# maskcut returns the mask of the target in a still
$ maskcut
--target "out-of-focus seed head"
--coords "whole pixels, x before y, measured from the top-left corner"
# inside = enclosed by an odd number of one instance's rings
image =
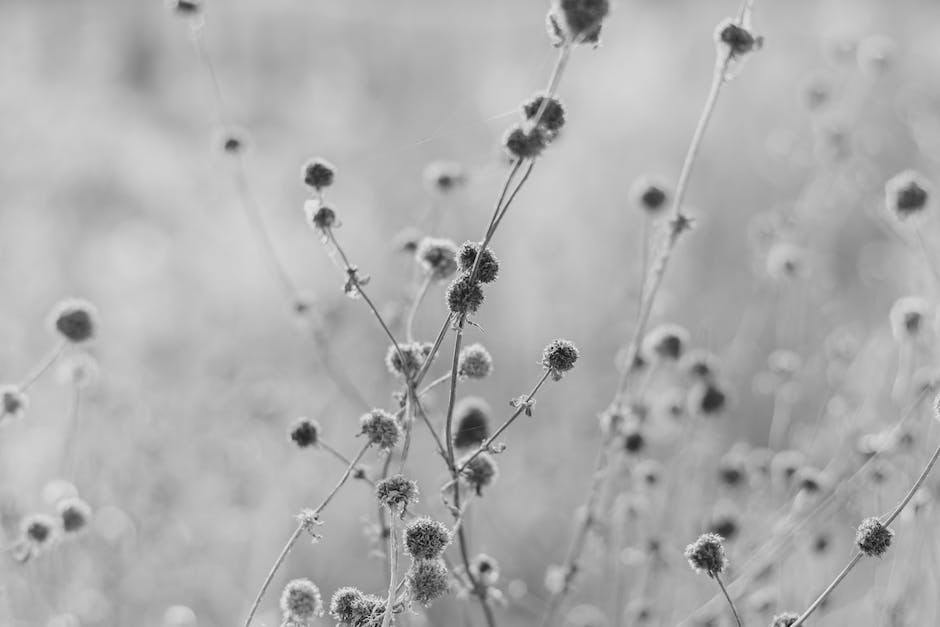
[[[414,227],[406,227],[397,233],[394,238],[393,249],[397,252],[401,252],[413,255],[416,253],[419,243],[423,237],[421,231]]]
[[[33,514],[24,518],[21,522],[21,531],[22,539],[27,546],[30,554],[36,555],[47,549],[58,539],[60,527],[55,519],[45,514]]]
[[[317,420],[304,417],[299,417],[291,427],[290,438],[298,447],[303,448],[318,445],[321,428]]]
[[[825,554],[831,545],[831,539],[828,533],[820,532],[813,538],[811,547],[813,552],[816,554]]]
[[[93,339],[99,326],[97,308],[86,300],[77,298],[70,298],[59,302],[53,309],[50,315],[51,325],[55,331],[70,342],[81,343]]]
[[[318,192],[332,185],[335,178],[335,167],[327,161],[321,158],[313,158],[305,163],[303,167],[302,174],[304,183]]]
[[[858,528],[856,536],[856,543],[862,553],[871,557],[879,557],[885,554],[891,543],[894,533],[891,529],[882,524],[880,520],[876,517],[871,517],[862,521]]]
[[[646,445],[646,439],[639,425],[632,424],[625,427],[623,431],[623,448],[626,453],[635,455],[643,451]]]
[[[799,247],[787,242],[778,242],[772,246],[767,255],[766,262],[766,270],[771,279],[780,281],[787,280],[794,280],[802,278],[806,275],[806,260],[804,251]]]
[[[763,43],[763,38],[755,35],[747,28],[731,18],[725,18],[716,28],[714,35],[715,42],[719,52],[721,62],[726,57],[737,59],[760,49]]]
[[[704,349],[694,349],[685,353],[681,358],[679,364],[679,370],[691,379],[696,380],[709,380],[713,378],[717,375],[719,362],[718,358],[712,353]]]
[[[484,586],[494,586],[498,582],[500,573],[498,561],[488,555],[480,553],[471,560],[469,571],[472,576]]]
[[[487,247],[482,256],[477,272],[476,278],[483,283],[490,283],[498,278],[499,268],[499,261],[493,253],[491,249]],[[462,244],[457,254],[458,269],[465,274],[469,274],[475,263],[477,254],[481,245],[469,241]]]
[[[470,274],[462,273],[450,284],[446,292],[446,299],[450,312],[457,315],[475,314],[484,300],[484,296],[481,284],[478,280],[471,280]]]
[[[92,516],[92,509],[83,499],[76,497],[71,497],[60,501],[57,505],[61,526],[64,532],[68,534],[78,533],[87,527],[91,520]]]
[[[315,230],[323,232],[334,227],[338,226],[337,214],[333,208],[324,204],[318,199],[312,199],[305,202],[304,207],[304,211],[309,225]]]
[[[651,624],[656,615],[654,606],[648,599],[642,598],[638,598],[630,601],[627,605],[624,611],[624,616],[628,624],[642,626]]]
[[[796,352],[785,349],[776,349],[768,356],[767,363],[769,371],[779,379],[785,381],[793,379],[799,373],[802,368],[803,364],[801,357]]]
[[[203,4],[202,0],[167,0],[166,5],[177,14],[187,16],[194,16],[200,14],[203,9]]]
[[[522,111],[525,118],[530,123],[534,122],[540,111],[542,112],[536,124],[547,132],[549,137],[553,137],[561,130],[565,123],[565,109],[559,100],[554,97],[547,98],[542,94],[537,94],[522,104]]]
[[[466,183],[467,177],[465,170],[461,164],[450,161],[434,161],[427,165],[423,174],[423,178],[426,186],[429,191],[435,192],[443,194],[449,193],[462,186]]]
[[[484,346],[478,343],[474,343],[463,348],[460,353],[458,360],[458,374],[463,377],[474,379],[481,379],[486,377],[492,372],[492,357]]]
[[[362,607],[365,596],[362,591],[354,587],[342,587],[335,591],[331,599],[329,610],[329,615],[334,619],[341,623],[352,624],[356,624],[362,615]]]
[[[454,445],[458,448],[477,447],[489,437],[489,429],[491,410],[489,406],[481,397],[465,397],[455,406],[454,415],[457,420],[457,426],[454,438]]]
[[[20,419],[24,417],[29,407],[29,398],[27,394],[21,390],[18,386],[10,384],[0,385],[0,425],[7,419]]]
[[[728,562],[725,552],[723,538],[717,534],[707,533],[702,535],[693,543],[688,545],[685,550],[685,556],[694,571],[704,573],[712,577],[722,573],[727,568]]]
[[[508,155],[515,159],[530,159],[538,157],[547,146],[549,139],[543,127],[524,128],[522,125],[516,124],[507,131],[503,139],[503,146]]]
[[[373,409],[372,411],[362,416],[360,422],[362,431],[361,432],[367,436],[371,444],[375,445],[384,450],[388,450],[394,447],[398,442],[401,436],[401,429],[395,417],[381,409]]]
[[[434,280],[444,280],[454,275],[457,271],[457,245],[449,239],[425,237],[418,244],[416,252],[416,258]]]
[[[634,469],[633,475],[637,483],[637,488],[653,489],[660,485],[663,471],[662,466],[659,462],[653,459],[646,459],[637,463]]]
[[[99,368],[97,360],[87,352],[77,351],[61,358],[57,371],[57,379],[60,383],[74,386],[80,389],[86,388],[94,383],[99,375]]]
[[[610,0],[555,0],[549,13],[547,25],[550,37],[554,45],[558,46],[564,43],[575,44],[585,43],[598,44],[602,23],[610,11]]]
[[[218,139],[219,146],[226,154],[233,155],[238,155],[244,152],[248,146],[248,135],[245,130],[238,128],[231,128],[224,131]]]
[[[893,305],[890,311],[889,316],[893,335],[896,341],[900,342],[913,340],[919,337],[927,326],[926,321],[929,314],[929,304],[925,299],[915,296],[899,298]]]
[[[722,484],[728,487],[738,487],[744,484],[747,477],[747,471],[746,458],[742,455],[736,452],[731,452],[721,458],[718,467],[718,476]]]
[[[902,220],[922,212],[928,207],[932,193],[932,186],[923,175],[913,170],[905,170],[888,180],[885,186],[886,209]]]
[[[544,348],[541,361],[541,365],[547,370],[551,372],[552,378],[557,381],[567,372],[573,368],[579,356],[579,352],[576,346],[568,340],[559,338],[552,341]]]
[[[789,627],[798,620],[799,616],[797,613],[791,612],[784,612],[773,617],[770,627]]]
[[[857,59],[859,67],[862,71],[874,76],[879,76],[890,70],[894,64],[897,56],[897,45],[890,37],[875,34],[867,37],[859,42],[857,50]]]
[[[426,358],[430,353],[432,345],[418,342],[408,344],[399,344],[397,348],[394,344],[389,346],[386,353],[385,362],[389,372],[396,376],[411,379],[417,375],[423,365]]]
[[[287,583],[280,598],[280,607],[286,619],[305,622],[323,615],[323,604],[321,594],[318,587],[308,579],[302,578],[293,580]]]
[[[630,188],[629,197],[634,206],[649,214],[654,215],[666,209],[670,198],[669,187],[661,177],[653,175],[645,175],[638,178]]]
[[[461,473],[464,481],[472,488],[476,491],[477,495],[481,495],[483,488],[493,483],[498,477],[498,467],[494,459],[490,454],[484,452],[473,457]],[[458,466],[463,466],[465,462],[474,453],[470,453],[458,462]]]
[[[806,109],[812,112],[817,111],[829,103],[832,98],[833,89],[832,80],[828,75],[820,74],[813,74],[804,79],[800,87],[800,94],[801,100]]]
[[[450,578],[446,567],[440,559],[426,560],[422,559],[413,562],[406,575],[406,583],[410,598],[415,602],[426,606],[436,599],[446,594],[450,588]]]
[[[771,462],[771,473],[772,477],[777,484],[782,487],[787,487],[791,485],[798,471],[804,464],[805,457],[801,452],[794,450],[786,450],[776,453]]]
[[[407,506],[417,502],[419,493],[417,483],[406,478],[399,474],[379,481],[376,485],[376,495],[380,503],[394,513],[399,512],[403,514]]]
[[[708,532],[716,535],[728,541],[733,540],[737,535],[740,529],[740,524],[739,517],[732,512],[728,511],[715,514],[710,520],[708,524]]]
[[[683,328],[674,324],[662,324],[651,331],[645,336],[643,344],[644,354],[653,359],[674,361],[679,359],[682,355],[689,342],[689,333]]]
[[[824,473],[811,466],[802,466],[797,471],[794,477],[798,489],[812,495],[818,494],[825,489],[829,485],[829,481],[824,474]]]
[[[728,402],[728,395],[721,384],[713,380],[699,381],[694,384],[689,391],[688,396],[688,407],[690,414],[694,415],[709,416],[714,416],[720,414],[725,408]]]
[[[451,532],[445,524],[427,517],[422,517],[414,520],[406,526],[403,533],[405,546],[410,556],[414,559],[436,559],[440,557],[451,541]]]

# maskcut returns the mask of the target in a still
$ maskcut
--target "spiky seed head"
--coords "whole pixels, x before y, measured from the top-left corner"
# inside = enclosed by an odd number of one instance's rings
[[[450,161],[434,161],[427,165],[424,171],[423,176],[426,187],[430,191],[445,194],[453,191],[466,183],[467,177],[465,170],[461,164]]]
[[[481,343],[474,343],[463,348],[459,354],[458,363],[458,373],[460,376],[472,379],[481,379],[486,377],[491,373],[492,367],[492,357],[486,348]]]
[[[644,353],[649,357],[662,361],[675,361],[681,357],[689,343],[689,332],[682,327],[674,324],[662,324],[652,330],[645,336],[643,345]]]
[[[327,161],[321,158],[314,158],[307,161],[303,167],[302,174],[304,183],[318,192],[332,185],[335,178],[335,167]]]
[[[413,601],[422,605],[428,605],[436,599],[446,594],[450,587],[450,578],[445,564],[440,559],[420,559],[413,562],[406,575],[406,583],[410,597]]]
[[[472,458],[462,472],[462,478],[468,485],[476,491],[477,495],[481,495],[483,488],[493,483],[498,477],[498,467],[495,460],[489,453],[483,452]],[[458,462],[458,466],[463,466],[465,462],[474,453],[470,453]]]
[[[368,438],[370,443],[388,451],[397,444],[401,436],[401,429],[395,417],[382,409],[373,409],[372,411],[362,416],[360,422],[362,431]]]
[[[893,337],[899,342],[912,340],[918,337],[926,327],[925,323],[929,312],[929,304],[925,299],[915,296],[899,298],[892,306],[889,316]]]
[[[739,58],[761,48],[763,41],[762,37],[755,36],[749,29],[730,18],[725,18],[716,28],[714,36],[717,47],[722,56],[728,55],[732,58]]]
[[[414,342],[410,344],[399,344],[397,348],[394,344],[389,346],[386,353],[385,362],[389,372],[396,376],[411,379],[417,375],[423,365],[433,346],[427,343]]]
[[[478,280],[471,280],[470,274],[462,273],[450,284],[446,292],[446,300],[450,311],[457,315],[475,314],[484,300],[484,296],[481,284]]]
[[[685,556],[694,571],[704,573],[711,577],[723,573],[728,564],[724,546],[724,540],[721,536],[711,533],[707,533],[702,535],[693,543],[686,546]]]
[[[569,340],[559,338],[552,341],[544,348],[541,361],[541,365],[552,373],[553,378],[557,380],[561,378],[563,374],[571,370],[579,357],[579,352],[576,346]]]
[[[445,524],[427,517],[422,517],[414,520],[406,526],[403,533],[405,546],[408,553],[413,559],[436,559],[440,557],[451,541],[451,532]]]
[[[549,15],[549,33],[553,40],[560,40],[571,44],[580,43],[586,43],[597,44],[599,37],[602,23],[610,11],[610,0],[555,0]]]
[[[877,517],[871,517],[862,521],[858,528],[856,536],[856,543],[862,553],[871,557],[879,557],[885,554],[891,543],[894,532],[883,524]]]
[[[27,394],[21,390],[18,386],[10,384],[0,385],[0,424],[7,418],[20,419],[25,415],[29,405],[29,398]]]
[[[417,483],[398,474],[379,481],[376,485],[376,496],[380,503],[392,512],[404,512],[407,506],[418,501],[419,492]]]
[[[318,421],[305,417],[299,417],[291,427],[290,438],[299,448],[304,448],[317,445],[321,431]]]
[[[488,555],[480,553],[471,560],[469,571],[471,575],[484,586],[493,586],[498,582],[500,573],[498,561]]]
[[[337,214],[333,208],[323,203],[318,199],[313,199],[305,202],[304,207],[304,211],[308,222],[311,228],[323,232],[337,225]]]
[[[509,156],[516,159],[530,159],[538,157],[545,150],[549,140],[543,127],[539,126],[528,129],[517,123],[508,129],[503,139],[503,147]]]
[[[76,497],[71,497],[58,502],[57,509],[59,514],[61,526],[64,532],[68,534],[72,534],[77,533],[85,529],[90,522],[92,517],[92,509],[83,499]]]
[[[557,98],[553,97],[546,98],[543,94],[537,94],[522,104],[522,111],[524,116],[530,123],[534,121],[539,112],[544,105],[544,110],[537,124],[547,132],[549,137],[553,137],[561,130],[565,123],[565,111],[563,106]]]
[[[499,268],[499,261],[488,246],[483,253],[477,272],[476,278],[483,283],[490,283],[498,278]],[[460,272],[468,275],[475,263],[480,244],[467,241],[460,248],[457,254],[457,261]]]
[[[457,426],[454,436],[454,446],[460,448],[477,447],[489,437],[489,429],[491,410],[489,405],[482,398],[472,396],[461,399],[455,408],[454,414],[457,419]]]
[[[719,383],[713,380],[697,381],[689,391],[688,398],[689,412],[694,415],[711,416],[719,414],[724,410],[727,404],[728,398],[727,394]]]
[[[290,619],[298,621],[307,621],[323,615],[323,604],[321,594],[318,587],[311,581],[305,578],[298,578],[287,583],[280,598],[280,607],[286,619]]]
[[[425,237],[418,244],[415,257],[434,280],[444,280],[455,274],[458,268],[456,259],[457,255],[457,245],[449,239]]]
[[[784,612],[773,617],[770,627],[789,627],[798,620],[799,616],[797,613],[791,612]]]
[[[923,175],[913,170],[905,170],[888,180],[885,186],[886,209],[902,220],[922,212],[928,205],[932,192],[932,187]]]
[[[50,315],[50,320],[53,330],[70,342],[81,343],[90,340],[95,336],[98,326],[98,312],[96,307],[86,300],[78,298],[68,298],[57,303]]]
[[[668,186],[661,177],[653,175],[642,175],[632,185],[629,192],[629,197],[633,205],[639,209],[649,214],[657,214],[666,208],[671,195]]]
[[[342,587],[335,591],[331,598],[329,610],[329,615],[340,623],[355,624],[361,615],[363,601],[365,596],[362,591],[354,587]]]

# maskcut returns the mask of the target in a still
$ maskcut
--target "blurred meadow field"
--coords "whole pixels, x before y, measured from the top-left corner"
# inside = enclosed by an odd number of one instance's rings
[[[500,144],[525,100],[544,89],[559,54],[545,33],[546,0],[427,1],[209,0],[196,15],[181,15],[158,0],[4,1],[0,1],[0,286],[0,384],[16,385],[61,344],[49,312],[68,296],[93,302],[99,318],[93,342],[69,342],[48,372],[30,386],[24,416],[3,409],[0,432],[0,627],[182,627],[240,625],[302,511],[321,502],[343,473],[344,464],[320,446],[298,447],[288,434],[299,416],[317,420],[322,441],[351,459],[363,445],[359,418],[372,407],[398,410],[402,381],[387,368],[388,337],[364,303],[343,293],[348,276],[304,214],[306,159],[321,156],[337,167],[327,198],[340,220],[334,235],[368,282],[368,295],[400,338],[423,270],[406,244],[418,235],[478,242],[511,165]],[[736,625],[715,583],[690,571],[683,551],[704,531],[725,535],[731,595],[745,625],[764,626],[783,611],[803,612],[853,555],[859,521],[893,510],[938,445],[932,402],[936,384],[940,231],[932,198],[920,216],[900,220],[886,208],[886,183],[904,170],[919,171],[925,190],[940,179],[940,5],[924,0],[755,1],[751,21],[763,41],[722,87],[681,207],[694,221],[675,248],[648,325],[679,324],[680,352],[707,350],[716,356],[723,410],[703,417],[677,363],[648,354],[622,425],[611,426],[609,409],[638,319],[642,283],[669,219],[647,215],[630,194],[636,180],[652,174],[674,188],[716,68],[715,24],[738,13],[739,3],[722,0],[617,0],[604,20],[600,46],[575,45],[557,91],[566,125],[538,161],[491,243],[501,267],[463,341],[486,345],[494,365],[488,378],[460,380],[456,398],[481,397],[498,426],[544,374],[541,351],[554,338],[567,338],[580,349],[576,367],[539,390],[536,404],[500,436],[499,478],[470,502],[460,524],[472,548],[499,561],[499,577],[486,601],[500,626],[541,624],[547,604],[559,603],[549,623],[576,627]],[[807,622],[814,626],[927,627],[940,624],[936,478],[927,480],[892,526],[896,534],[885,556],[862,561]],[[319,543],[300,537],[274,578],[252,624],[281,625],[280,590],[293,578],[310,578],[328,599],[342,585],[384,596],[390,578],[373,487],[354,475],[319,518]],[[438,491],[452,479],[428,431],[415,423],[404,473],[421,487],[415,513],[455,524]],[[55,515],[63,498],[78,495],[92,510],[85,530],[23,559],[23,521],[36,514]],[[486,625],[478,600],[456,578],[446,596],[395,618],[410,625]],[[561,592],[558,575],[584,511],[600,449],[605,472],[576,571]],[[433,343],[448,312],[447,281],[432,282],[414,322],[416,339]],[[244,207],[258,208],[284,269],[303,294],[306,311],[296,312]],[[466,180],[443,192],[427,179],[428,165],[459,162]],[[449,401],[446,382],[422,399],[432,424],[444,425]],[[454,349],[450,333],[428,375],[446,378]],[[369,449],[360,474],[378,479],[386,456]],[[643,438],[631,451],[631,428]]]

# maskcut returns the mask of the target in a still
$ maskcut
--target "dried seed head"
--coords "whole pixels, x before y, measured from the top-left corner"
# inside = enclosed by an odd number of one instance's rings
[[[27,394],[21,390],[18,386],[10,384],[0,385],[0,425],[8,418],[15,419],[20,419],[24,417],[29,406],[29,398]]]
[[[553,138],[561,129],[565,123],[565,111],[563,106],[557,98],[553,97],[546,98],[543,94],[537,94],[522,104],[522,111],[525,119],[532,123],[541,110],[542,113],[538,120],[537,126],[542,128],[548,133],[548,137]]]
[[[394,344],[389,346],[386,353],[385,362],[389,372],[396,376],[411,379],[417,375],[423,365],[433,346],[428,343],[415,342],[410,344],[399,344],[397,348]]]
[[[693,543],[686,546],[685,556],[694,571],[704,573],[712,577],[723,572],[728,564],[724,549],[723,538],[717,534],[707,533],[702,535]]]
[[[638,454],[645,448],[646,442],[645,436],[639,426],[640,425],[632,424],[624,428],[623,437],[623,447],[624,451],[630,454]]]
[[[886,552],[890,545],[894,535],[893,531],[881,523],[877,517],[870,517],[861,522],[858,528],[856,538],[856,542],[861,552],[870,557],[880,557]]]
[[[630,188],[629,195],[632,204],[636,207],[649,214],[657,214],[666,208],[670,197],[669,188],[662,178],[654,175],[645,175],[638,178]]]
[[[457,273],[457,245],[449,239],[425,237],[418,244],[416,252],[416,258],[434,280],[443,280]]]
[[[451,533],[447,526],[428,517],[422,517],[414,520],[407,525],[403,533],[405,546],[410,556],[414,559],[436,559],[440,557],[451,541]]]
[[[329,206],[324,204],[318,199],[313,199],[305,202],[304,207],[304,211],[309,225],[315,230],[323,232],[338,225],[337,220],[337,216],[335,210]]]
[[[84,299],[70,298],[59,302],[53,309],[50,315],[51,327],[67,340],[74,343],[80,343],[90,340],[95,336],[98,325],[98,312],[94,305]]]
[[[425,184],[429,191],[445,194],[450,192],[464,185],[467,179],[466,173],[462,165],[456,162],[444,161],[434,161],[425,168],[423,176]]]
[[[25,543],[28,549],[30,555],[36,555],[49,548],[58,538],[60,529],[56,520],[49,516],[44,514],[33,514],[24,518],[21,523],[21,531],[22,539]]]
[[[737,535],[740,528],[740,524],[738,516],[731,512],[724,512],[716,514],[712,517],[708,525],[708,532],[729,541],[734,539]]]
[[[797,613],[791,612],[784,612],[773,617],[770,627],[789,627],[798,620],[799,616]]]
[[[482,492],[482,488],[487,486],[494,482],[498,477],[498,467],[492,456],[485,452],[475,456],[467,465],[462,472],[462,477],[465,482],[476,491],[479,496]],[[470,453],[458,462],[458,467],[463,466],[465,462],[474,453]]]
[[[446,567],[442,561],[437,559],[429,560],[422,559],[413,562],[406,575],[406,583],[411,599],[422,605],[427,605],[448,592],[450,585],[449,574]]]
[[[468,274],[462,273],[450,284],[446,292],[446,298],[449,309],[453,314],[462,315],[475,314],[484,300],[484,296],[480,281],[472,280]]]
[[[737,23],[731,18],[726,18],[716,27],[714,38],[722,61],[727,57],[737,59],[761,48],[764,38],[756,36],[747,28]]]
[[[202,12],[203,8],[203,4],[202,0],[167,0],[166,4],[168,7],[179,15],[192,16],[196,15]]]
[[[740,486],[745,482],[747,469],[746,460],[742,455],[736,452],[732,452],[722,457],[718,466],[718,476],[722,484],[729,487],[736,487]]]
[[[494,558],[482,553],[474,557],[470,564],[469,572],[480,583],[485,586],[493,586],[498,582],[500,573],[498,563]]]
[[[379,481],[376,485],[376,495],[380,503],[386,507],[392,512],[404,512],[408,505],[412,504],[417,502],[419,493],[417,483],[406,478],[403,475],[399,474]]]
[[[711,416],[717,415],[723,411],[727,404],[728,396],[721,385],[717,382],[713,380],[697,381],[689,391],[688,400],[689,412],[694,415]]]
[[[362,616],[362,609],[365,596],[359,588],[351,587],[343,587],[334,592],[330,602],[329,613],[330,616],[341,623],[356,624],[358,618]]]
[[[499,261],[493,253],[491,249],[487,247],[482,256],[477,272],[477,279],[483,283],[490,283],[498,278],[499,266]],[[457,254],[457,261],[460,272],[468,275],[475,263],[477,254],[480,246],[479,243],[473,243],[468,241],[462,244]]]
[[[313,158],[304,164],[302,172],[304,183],[318,192],[333,184],[335,176],[335,167],[324,159],[320,158]]]
[[[482,399],[478,397],[465,397],[455,407],[454,414],[457,419],[457,427],[454,437],[454,445],[458,448],[477,447],[489,437],[489,427],[491,410],[488,404]]]
[[[527,130],[522,125],[516,124],[507,131],[503,140],[503,147],[509,156],[516,159],[529,159],[538,157],[546,147],[549,140],[543,128],[539,126]]]
[[[541,365],[552,373],[553,379],[558,380],[567,372],[573,368],[579,356],[579,351],[573,343],[565,339],[555,339],[544,348],[541,361]]]
[[[932,185],[919,173],[912,170],[907,170],[899,173],[887,181],[885,188],[886,207],[888,211],[894,214],[902,220],[919,213],[927,208],[932,192]]]
[[[486,377],[492,372],[492,357],[484,346],[478,343],[474,343],[463,348],[460,353],[458,360],[458,375],[473,379],[481,379]]]
[[[362,430],[361,432],[367,436],[371,444],[375,445],[382,449],[388,450],[394,447],[398,442],[401,436],[401,429],[395,417],[381,409],[373,409],[372,411],[362,416],[360,422]]]
[[[280,598],[280,607],[286,619],[304,622],[323,615],[323,604],[321,595],[317,586],[308,579],[295,579],[287,583]]]
[[[68,534],[72,534],[77,533],[86,528],[90,522],[92,517],[92,509],[85,501],[77,497],[71,497],[58,502],[57,509],[59,514],[61,526],[64,532]]]
[[[916,339],[926,327],[925,323],[929,312],[929,304],[925,299],[918,297],[902,297],[895,302],[890,311],[889,317],[894,338],[900,342]]]
[[[603,20],[610,13],[610,5],[609,0],[555,0],[549,15],[549,33],[553,39],[553,43],[558,40],[572,44],[581,43],[597,44]]]
[[[674,361],[680,358],[689,342],[689,333],[683,328],[674,324],[662,324],[651,331],[645,336],[643,344],[644,354],[653,359]]]
[[[304,448],[317,445],[321,431],[319,423],[314,419],[304,417],[300,417],[294,423],[290,432],[290,438],[299,448]]]

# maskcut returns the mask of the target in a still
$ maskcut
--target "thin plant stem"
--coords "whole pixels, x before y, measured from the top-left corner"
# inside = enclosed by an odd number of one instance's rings
[[[388,593],[382,627],[390,627],[392,619],[395,601],[398,558],[396,514],[395,512],[390,512],[389,519],[389,535],[388,539],[390,572]]]
[[[741,619],[735,606],[718,573],[714,573],[713,576],[721,591],[724,595],[731,609],[733,615],[738,627],[743,627]]]
[[[453,314],[449,313],[444,322],[428,356],[414,381],[415,386],[420,385],[426,375],[432,364],[435,356],[450,326],[453,319]]]
[[[411,306],[408,313],[405,326],[406,330],[406,339],[410,342],[414,342],[414,335],[413,331],[415,318],[421,304],[428,291],[433,279],[432,275],[429,272],[422,282]]]
[[[458,375],[458,364],[465,321],[465,317],[461,317],[458,322],[455,337],[452,369],[451,373],[447,412],[445,420],[445,444],[448,458],[453,465],[455,458],[453,436],[453,421]]]
[[[81,412],[81,389],[79,385],[72,384],[72,401],[68,417],[62,462],[63,467],[67,469],[65,476],[75,484],[75,479],[78,456],[78,446],[77,442],[79,429],[79,424]]]
[[[305,528],[302,520],[293,532],[271,568],[253,602],[243,626],[249,627],[266,592],[278,571]],[[318,517],[349,478],[354,469],[369,448],[371,443],[367,442],[350,462],[338,482],[320,504],[310,514],[314,519]]]
[[[507,199],[503,208],[495,220],[492,229],[494,233],[499,226],[509,207],[522,187],[528,179],[535,165],[535,161],[530,161],[527,166],[525,171],[520,179]]]
[[[37,382],[57,361],[64,351],[68,344],[68,340],[62,340],[48,352],[18,386],[20,391],[25,392]]]
[[[424,396],[435,388],[444,383],[449,382],[451,378],[451,374],[449,371],[447,374],[443,375],[426,386],[419,392],[419,396],[423,397]]]

